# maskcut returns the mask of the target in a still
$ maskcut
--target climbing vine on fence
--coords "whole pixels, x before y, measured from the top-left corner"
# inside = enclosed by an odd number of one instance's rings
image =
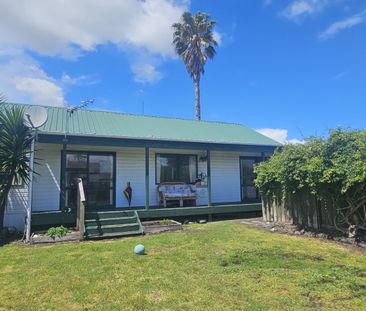
[[[294,145],[285,145],[281,150],[277,150],[270,160],[258,164],[255,169],[257,175],[256,184],[263,195],[280,197],[283,199],[305,189],[322,202],[332,202],[331,207],[335,209],[334,218],[334,226],[341,231],[345,231],[351,226],[355,226],[359,229],[366,230],[366,131],[334,129],[330,131],[328,138],[311,137],[304,144]]]

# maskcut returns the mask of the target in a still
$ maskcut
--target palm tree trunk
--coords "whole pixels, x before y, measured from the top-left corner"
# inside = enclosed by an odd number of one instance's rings
[[[195,90],[195,95],[196,113],[196,118],[199,122],[201,120],[201,116],[200,99],[200,79],[198,78],[194,80]]]

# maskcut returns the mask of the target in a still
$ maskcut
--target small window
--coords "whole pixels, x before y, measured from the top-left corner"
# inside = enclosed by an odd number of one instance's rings
[[[156,183],[158,184],[164,182],[177,182],[194,183],[197,178],[197,155],[189,155],[167,154],[156,154]]]

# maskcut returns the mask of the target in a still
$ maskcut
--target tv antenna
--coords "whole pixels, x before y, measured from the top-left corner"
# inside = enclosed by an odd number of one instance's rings
[[[65,169],[66,165],[66,161],[67,145],[68,141],[67,136],[69,133],[69,123],[72,115],[79,110],[83,109],[89,105],[94,103],[94,99],[88,99],[80,101],[80,104],[72,107],[71,106],[67,107],[66,114],[65,126],[63,143],[62,154],[62,165]],[[61,190],[62,203],[61,207],[65,210],[66,204],[66,199],[65,195],[66,189],[66,176],[65,174],[66,170],[64,170],[64,175],[62,179]]]
[[[89,99],[85,100],[82,100],[79,105],[72,107],[69,106],[67,110],[70,114],[74,113],[76,111],[84,108],[88,106],[89,105],[94,103],[94,99]]]
[[[27,209],[26,226],[26,241],[28,242],[30,241],[31,227],[31,216],[32,206],[33,184],[34,164],[35,142],[38,138],[37,132],[39,128],[43,126],[47,122],[48,116],[47,110],[45,107],[37,106],[31,106],[25,111],[23,121],[24,125],[34,131],[34,136],[32,140],[29,164],[29,168],[30,174],[29,172],[28,195]]]

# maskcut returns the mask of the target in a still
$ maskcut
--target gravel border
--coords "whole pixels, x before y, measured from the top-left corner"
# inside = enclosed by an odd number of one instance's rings
[[[156,234],[164,232],[171,232],[176,231],[183,230],[183,225],[177,221],[171,220],[169,218],[170,224],[161,224],[159,220],[150,221],[146,221],[142,222],[142,225],[144,229],[144,233],[148,235],[151,234]]]
[[[31,238],[30,244],[44,244],[55,243],[64,242],[79,241],[80,236],[78,231],[70,231],[69,233],[62,237],[55,237],[54,239],[44,234],[37,234],[37,233],[32,235]]]

